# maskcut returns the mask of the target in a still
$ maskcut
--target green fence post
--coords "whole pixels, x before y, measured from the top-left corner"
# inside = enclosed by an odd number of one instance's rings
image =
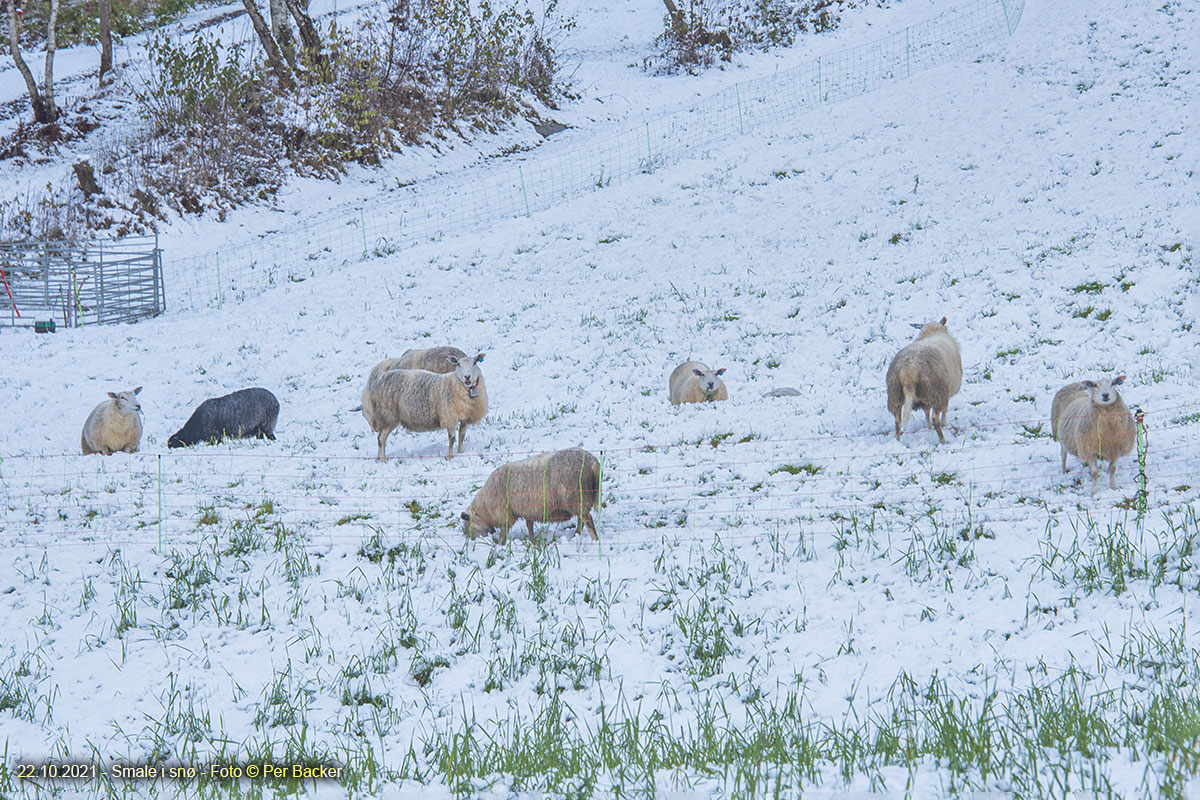
[[[1137,505],[1137,517],[1140,524],[1145,512],[1148,498],[1148,481],[1146,473],[1146,459],[1148,444],[1147,434],[1144,419],[1144,411],[1139,407],[1135,409],[1137,454],[1138,466],[1138,487],[1136,499]]]
[[[650,174],[654,174],[654,164],[651,146],[649,123],[647,121],[646,126],[647,147],[648,155],[648,170]]]
[[[163,532],[162,501],[162,456],[158,453],[157,458],[158,492],[158,545],[160,553],[162,549]]]
[[[740,132],[744,135],[744,126],[742,108],[740,97],[740,92],[739,85],[735,83],[735,95],[736,97]]]
[[[531,217],[530,206],[525,180],[523,174],[523,169],[521,165],[518,165],[519,174],[523,193],[527,217]]]

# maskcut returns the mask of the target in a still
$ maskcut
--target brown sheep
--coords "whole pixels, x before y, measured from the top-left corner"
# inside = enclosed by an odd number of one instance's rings
[[[534,522],[561,522],[577,517],[576,535],[581,534],[585,525],[594,541],[599,537],[590,511],[598,507],[601,481],[601,465],[595,456],[583,449],[566,449],[505,464],[494,471],[473,499],[467,511],[461,514],[465,536],[475,538],[499,530],[501,544],[505,543],[510,529],[517,519],[525,519],[529,536],[534,536]]]
[[[1069,384],[1057,392],[1052,403],[1052,437],[1060,443],[1062,471],[1067,472],[1066,461],[1069,453],[1081,459],[1088,467],[1092,480],[1091,495],[1095,496],[1099,475],[1099,460],[1108,460],[1109,466],[1110,488],[1116,489],[1115,473],[1117,459],[1128,455],[1133,449],[1136,442],[1136,424],[1118,389],[1127,376],[1120,375],[1110,380],[1093,381],[1089,380]]]
[[[895,419],[895,435],[899,441],[902,428],[908,422],[911,410],[924,410],[927,424],[932,423],[942,444],[946,441],[943,431],[950,397],[957,393],[961,387],[963,372],[958,344],[945,327],[947,320],[944,316],[940,322],[929,322],[922,325],[913,324],[921,330],[914,341],[900,350],[890,364],[886,374],[887,408]]]

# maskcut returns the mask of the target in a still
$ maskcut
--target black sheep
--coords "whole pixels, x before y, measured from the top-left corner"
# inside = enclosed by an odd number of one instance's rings
[[[184,447],[201,442],[217,443],[225,437],[238,438],[260,437],[275,440],[274,432],[279,408],[278,399],[269,391],[262,388],[251,388],[237,391],[224,396],[205,400],[196,409],[183,427],[168,439],[168,448]]]

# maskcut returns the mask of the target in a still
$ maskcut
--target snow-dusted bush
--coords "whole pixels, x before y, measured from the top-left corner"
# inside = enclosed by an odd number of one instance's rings
[[[870,4],[882,6],[887,0],[665,0],[664,30],[656,39],[657,52],[644,60],[645,67],[668,73],[680,70],[695,72],[720,60],[729,60],[735,51],[750,48],[767,48],[792,45],[799,34],[806,32],[820,33],[837,27],[842,11]]]

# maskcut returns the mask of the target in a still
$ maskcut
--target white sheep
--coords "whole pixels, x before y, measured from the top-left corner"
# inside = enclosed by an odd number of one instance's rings
[[[484,380],[477,364],[485,358],[482,352],[472,358],[447,357],[455,368],[452,373],[436,374],[425,370],[391,369],[383,372],[366,386],[363,393],[361,411],[378,438],[378,460],[386,461],[386,441],[391,432],[398,426],[417,432],[444,429],[449,439],[447,458],[452,458],[456,427],[458,431],[458,452],[462,452],[467,426],[479,422],[487,412],[487,395]]]
[[[135,396],[143,389],[139,386],[132,390],[108,394],[109,399],[96,406],[86,419],[81,436],[81,448],[84,455],[97,453],[108,455],[118,451],[133,453],[138,450],[143,429],[140,404]]]
[[[672,404],[692,403],[722,401],[728,400],[728,391],[721,377],[726,372],[725,368],[712,370],[702,362],[688,361],[675,368],[669,378],[669,397]]]
[[[473,499],[467,511],[461,514],[465,535],[474,538],[499,530],[501,544],[505,543],[509,530],[517,519],[525,519],[529,536],[534,536],[534,522],[563,522],[575,517],[577,521],[576,534],[581,534],[585,525],[593,539],[599,539],[590,511],[598,507],[601,481],[601,465],[597,458],[585,450],[575,448],[546,453],[503,465],[494,471]]]
[[[1120,375],[1109,380],[1074,382],[1057,391],[1052,403],[1052,437],[1060,443],[1062,471],[1067,472],[1066,461],[1069,453],[1081,459],[1088,467],[1092,480],[1091,494],[1095,496],[1099,475],[1099,460],[1108,460],[1109,466],[1110,488],[1116,489],[1115,472],[1117,459],[1127,455],[1133,450],[1136,442],[1136,424],[1118,389],[1127,377]]]
[[[927,424],[932,422],[941,443],[946,441],[943,433],[949,400],[961,387],[963,372],[958,344],[945,327],[947,320],[944,316],[941,321],[913,325],[921,330],[914,341],[900,350],[889,365],[886,376],[887,408],[895,419],[895,435],[899,441],[902,428],[908,421],[912,410],[924,410]]]

